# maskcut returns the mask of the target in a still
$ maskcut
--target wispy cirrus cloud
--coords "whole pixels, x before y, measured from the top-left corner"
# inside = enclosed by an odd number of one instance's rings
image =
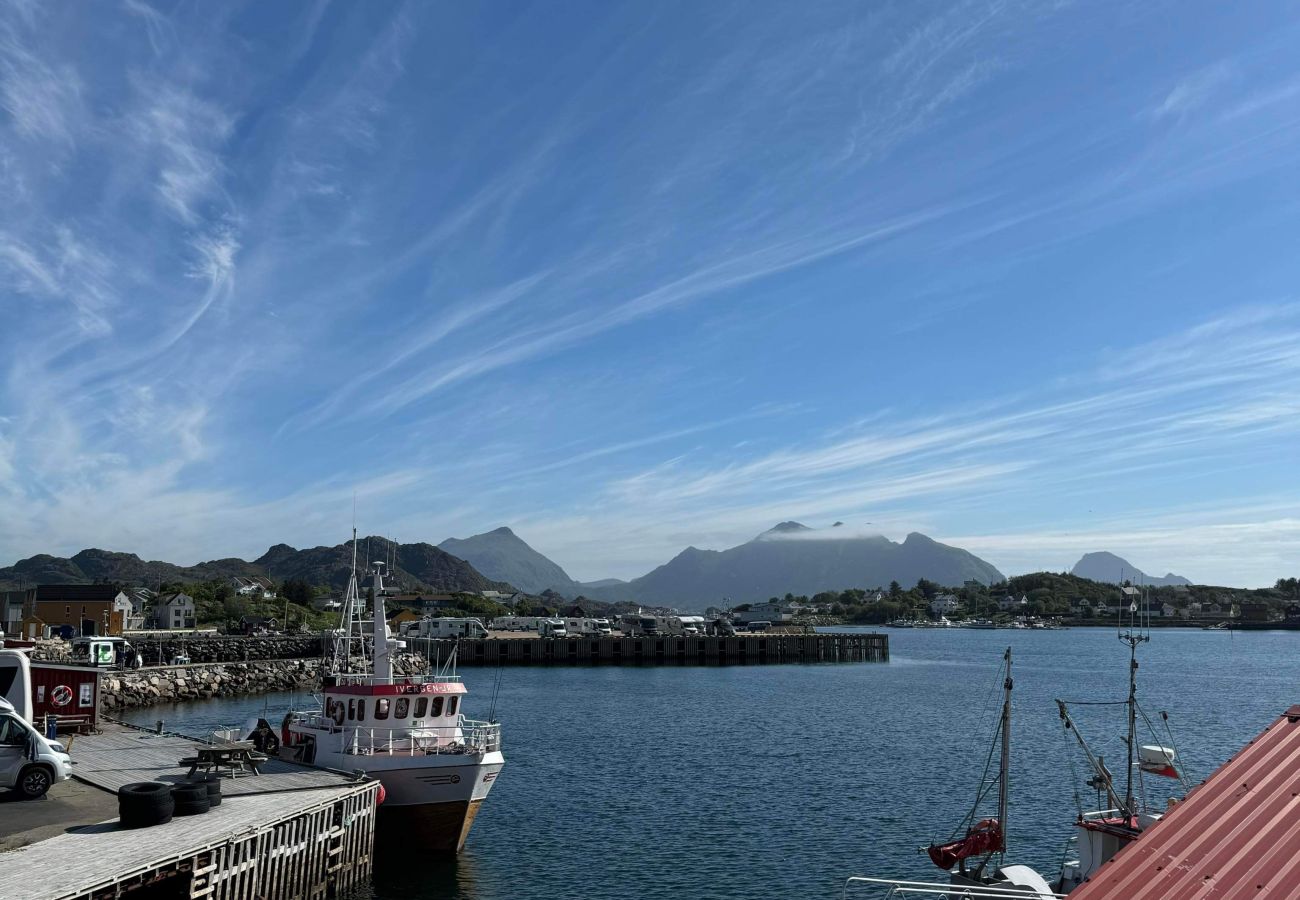
[[[1212,504],[1284,479],[1296,418],[1295,315],[1283,302],[1296,278],[1286,246],[1300,201],[1286,167],[1300,149],[1288,29],[1243,20],[1244,49],[1190,16],[1182,39],[1157,59],[1131,49],[1161,39],[1169,23],[1147,8],[1128,9],[1124,41],[1086,5],[970,2],[946,6],[721,4],[651,13],[636,5],[491,11],[471,17],[435,4],[360,10],[327,3],[225,12],[128,0],[85,10],[30,3],[0,12],[0,305],[0,503],[26,511],[0,538],[9,556],[100,542],[180,559],[258,551],[257,542],[336,540],[355,481],[376,484],[374,512],[414,539],[523,523],[534,542],[585,575],[636,575],[690,543],[724,547],[791,516],[945,535],[1024,534],[1006,521],[1040,523],[1045,534],[1087,531],[1086,504],[1107,505],[1106,529],[1121,535],[1135,505],[1175,508],[1193,491]],[[1115,79],[1077,79],[1101,57],[1115,67]],[[95,518],[127,506],[117,538]]]
[[[1220,62],[1187,76],[1174,85],[1162,99],[1148,111],[1149,116],[1154,119],[1181,118],[1206,104],[1225,85],[1230,82],[1234,74],[1232,66],[1226,62]]]

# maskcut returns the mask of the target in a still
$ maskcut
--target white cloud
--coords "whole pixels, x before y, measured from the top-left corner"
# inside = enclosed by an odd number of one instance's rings
[[[1153,119],[1182,118],[1207,103],[1221,87],[1231,80],[1234,74],[1233,68],[1228,63],[1218,63],[1188,76],[1176,84],[1157,105],[1148,112]]]

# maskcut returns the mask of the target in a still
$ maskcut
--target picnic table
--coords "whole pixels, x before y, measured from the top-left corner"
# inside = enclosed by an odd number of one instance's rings
[[[268,756],[256,751],[253,741],[226,741],[198,748],[195,756],[181,759],[179,765],[191,765],[187,777],[192,777],[200,767],[210,774],[213,770],[230,769],[233,778],[237,774],[251,772],[254,776],[261,775],[257,765],[267,760]]]

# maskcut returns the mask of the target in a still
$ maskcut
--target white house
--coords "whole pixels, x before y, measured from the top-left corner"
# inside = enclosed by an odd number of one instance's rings
[[[945,593],[937,595],[930,603],[929,606],[931,613],[936,616],[946,615],[957,611],[960,605],[958,598],[954,595]]]
[[[273,582],[268,578],[259,576],[251,577],[232,576],[229,580],[230,586],[235,595],[249,597],[260,597],[265,600],[275,599],[277,595]]]
[[[1006,595],[998,601],[999,610],[1003,612],[1017,612],[1028,603],[1027,596],[1023,595],[1018,599],[1011,595]]]
[[[775,623],[790,621],[793,615],[790,605],[778,600],[765,602],[751,605],[750,610],[736,613],[737,620],[745,623],[761,621],[767,621]]]
[[[153,619],[156,627],[162,629],[192,629],[196,627],[196,613],[194,600],[188,595],[180,592],[172,592],[158,597],[153,608]]]

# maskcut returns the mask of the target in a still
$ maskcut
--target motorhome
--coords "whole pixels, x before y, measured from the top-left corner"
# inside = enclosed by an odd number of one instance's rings
[[[497,631],[537,631],[541,618],[534,616],[505,616],[492,619],[488,624],[489,629]]]
[[[565,620],[558,619],[540,619],[538,628],[539,636],[543,638],[566,638],[570,636],[570,632],[567,629]]]
[[[651,614],[637,613],[635,614],[625,614],[621,620],[623,633],[628,636],[655,635],[660,634],[660,617]]]
[[[43,736],[33,725],[35,720],[30,660],[25,653],[15,650],[0,650],[0,687],[4,688],[0,701],[0,789],[13,789],[23,798],[34,799],[43,796],[53,784],[71,777],[71,761],[63,744]],[[65,688],[71,700],[74,691]]]
[[[705,631],[705,622],[702,616],[693,615],[689,616],[667,616],[666,629],[669,633],[688,635],[702,635]]]
[[[566,630],[570,635],[591,636],[606,636],[612,634],[612,626],[607,618],[575,617],[564,620]]]
[[[440,639],[445,638],[486,638],[489,631],[478,618],[425,617],[419,620],[405,623],[401,626],[403,637]]]

